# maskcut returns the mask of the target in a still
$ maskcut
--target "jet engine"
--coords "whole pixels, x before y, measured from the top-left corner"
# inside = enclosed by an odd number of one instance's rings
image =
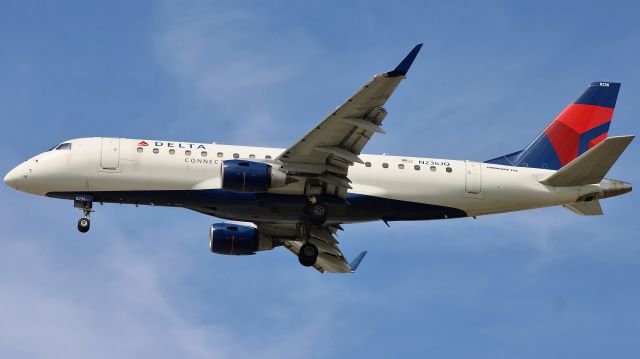
[[[211,225],[209,233],[210,245],[210,251],[213,253],[228,255],[251,255],[258,251],[269,250],[280,244],[272,238],[260,233],[257,229],[253,227],[227,223],[217,223]]]
[[[227,160],[223,161],[222,172],[222,189],[234,192],[265,192],[271,188],[275,188],[284,186],[289,183],[297,181],[290,177],[285,173],[278,169],[274,168],[269,164],[265,163],[241,160]]]

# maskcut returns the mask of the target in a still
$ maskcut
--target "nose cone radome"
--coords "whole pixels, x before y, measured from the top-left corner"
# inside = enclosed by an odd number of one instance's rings
[[[15,167],[9,173],[8,172],[4,178],[4,183],[8,186],[12,188],[17,189],[18,182],[19,180],[19,176],[18,172]]]

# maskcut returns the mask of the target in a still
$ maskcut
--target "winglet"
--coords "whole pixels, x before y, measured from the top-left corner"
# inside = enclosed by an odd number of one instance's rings
[[[363,251],[349,264],[350,267],[352,272],[355,272],[358,267],[368,252],[367,251]]]
[[[412,64],[420,50],[423,44],[417,44],[411,51],[397,67],[393,70],[387,73],[388,76],[391,77],[405,76]]]

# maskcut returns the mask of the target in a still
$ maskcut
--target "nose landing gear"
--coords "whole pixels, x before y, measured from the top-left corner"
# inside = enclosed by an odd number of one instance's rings
[[[76,195],[74,202],[74,207],[82,209],[84,216],[78,220],[77,228],[81,233],[85,233],[89,231],[90,227],[90,221],[89,217],[92,211],[93,213],[92,206],[93,200],[92,196],[84,195]]]
[[[86,233],[90,228],[90,222],[89,218],[87,218],[83,217],[78,220],[77,229],[82,233]]]

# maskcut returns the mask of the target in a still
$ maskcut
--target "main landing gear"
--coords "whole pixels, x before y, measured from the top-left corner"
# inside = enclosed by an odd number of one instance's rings
[[[310,223],[317,226],[321,226],[325,223],[327,218],[328,212],[327,206],[323,203],[316,197],[310,197],[307,204],[304,209]]]
[[[298,257],[300,263],[304,266],[309,267],[315,265],[318,257],[319,251],[317,246],[310,242],[311,236],[311,227],[323,227],[327,219],[328,213],[327,207],[321,200],[323,191],[321,187],[307,186],[307,203],[304,208],[304,212],[306,216],[306,221],[300,227],[299,238],[303,239],[303,243],[299,250]]]
[[[74,207],[79,208],[83,211],[83,217],[78,220],[77,228],[81,233],[85,233],[89,231],[90,227],[90,220],[89,218],[92,211],[93,213],[92,207],[92,203],[93,198],[90,196],[79,195],[75,197],[74,203]]]
[[[303,266],[307,267],[312,266],[316,263],[318,255],[318,250],[317,246],[309,242],[305,242],[307,243],[303,244],[299,251],[298,257],[299,261]]]
[[[313,224],[308,222],[298,225],[298,238],[303,242],[298,252],[298,257],[299,261],[303,266],[308,267],[315,265],[318,257],[319,251],[317,246],[311,242],[311,232]]]

